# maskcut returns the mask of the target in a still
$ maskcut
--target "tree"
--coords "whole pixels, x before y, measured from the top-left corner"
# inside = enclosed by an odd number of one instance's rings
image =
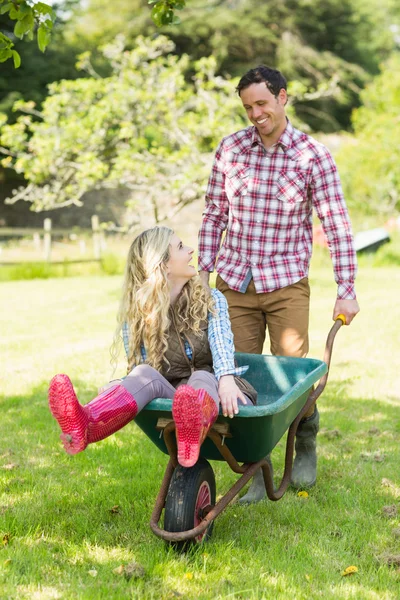
[[[342,148],[337,157],[345,192],[350,206],[362,214],[388,216],[400,211],[400,148],[398,138],[398,132],[400,124],[399,108],[400,104],[400,54],[396,53],[382,66],[382,71],[361,93],[362,106],[354,112],[353,119],[354,135]]]
[[[199,60],[194,65],[193,81],[189,82],[184,78],[190,64],[187,56],[177,57],[172,54],[173,43],[161,35],[155,41],[139,37],[132,52],[124,50],[122,38],[103,49],[112,67],[111,76],[103,78],[94,76],[73,81],[60,81],[49,86],[49,93],[39,113],[33,103],[19,101],[13,109],[25,112],[13,125],[2,125],[0,143],[4,157],[2,165],[24,175],[28,186],[19,189],[10,202],[21,199],[31,202],[36,211],[81,203],[85,193],[96,188],[122,188],[131,190],[131,201],[137,208],[138,218],[159,222],[176,214],[181,208],[203,195],[210,167],[211,153],[219,139],[227,132],[241,127],[244,123],[237,99],[233,95],[233,83],[215,75],[215,62],[212,57]],[[90,66],[90,55],[81,56],[81,67]]]
[[[24,0],[0,0],[0,15],[7,15],[10,20],[15,21],[15,25],[13,29],[13,35],[20,39],[26,38],[33,41],[35,30],[36,32],[38,46],[43,53],[51,40],[51,33],[55,18],[55,13],[50,5],[40,2],[35,3]],[[18,52],[14,48],[14,43],[9,35],[0,31],[0,63],[12,58],[16,69],[21,65],[21,58]]]
[[[296,99],[296,114],[314,131],[330,132],[351,127],[351,110],[359,104],[359,94],[371,75],[378,72],[380,62],[392,51],[396,43],[388,25],[399,21],[399,8],[396,16],[389,0],[289,0],[262,3],[258,0],[190,0],[182,12],[182,23],[178,26],[165,28],[166,33],[176,43],[177,53],[187,52],[194,58],[211,54],[217,58],[218,73],[238,76],[257,64],[263,63],[274,66],[281,70],[289,80],[301,82],[308,91],[320,91],[325,87],[325,93]]]

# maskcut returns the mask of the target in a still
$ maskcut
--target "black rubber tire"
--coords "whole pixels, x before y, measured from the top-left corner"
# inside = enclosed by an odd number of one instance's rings
[[[198,494],[202,484],[207,483],[209,487],[211,500],[210,504],[214,507],[216,500],[216,486],[214,473],[212,468],[207,460],[200,458],[196,464],[190,468],[185,468],[181,466],[176,467],[171,480],[166,500],[164,512],[164,529],[169,532],[178,532],[190,530],[194,527],[195,515],[195,510]],[[187,550],[191,545],[195,545],[203,542],[210,538],[213,527],[213,523],[211,523],[200,542],[195,539],[182,542],[172,542],[171,544],[176,550],[181,551]]]

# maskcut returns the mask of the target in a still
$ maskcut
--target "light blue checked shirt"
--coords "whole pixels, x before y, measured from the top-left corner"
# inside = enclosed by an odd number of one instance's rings
[[[208,337],[213,360],[213,367],[217,381],[224,375],[233,374],[231,375],[241,376],[248,370],[248,366],[235,367],[234,352],[235,352],[233,338],[229,316],[227,302],[222,293],[215,289],[211,289],[211,293],[214,301],[215,311],[215,315],[209,313],[208,318]],[[129,355],[129,333],[127,324],[125,322],[122,328],[123,341],[126,354]],[[189,345],[185,339],[185,350],[187,355],[190,360],[192,359],[192,351]],[[144,346],[141,347],[142,362],[146,361],[147,355]]]

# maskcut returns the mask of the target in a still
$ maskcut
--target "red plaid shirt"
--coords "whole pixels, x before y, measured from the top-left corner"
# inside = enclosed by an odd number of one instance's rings
[[[257,293],[268,292],[293,284],[308,275],[312,246],[312,210],[314,206],[327,237],[340,299],[355,299],[354,281],[357,269],[356,255],[351,227],[336,166],[327,148],[306,134],[296,129],[289,122],[280,139],[272,148],[266,150],[255,127],[251,126],[224,138],[217,149],[206,195],[206,206],[199,235],[199,270],[213,271],[214,267],[231,289],[244,292],[252,275]],[[222,233],[226,230],[226,234],[221,246]]]

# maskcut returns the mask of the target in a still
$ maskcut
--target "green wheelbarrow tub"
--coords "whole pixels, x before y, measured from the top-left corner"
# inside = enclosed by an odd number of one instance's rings
[[[225,417],[220,413],[217,422],[229,424],[229,433],[224,442],[238,462],[256,462],[271,452],[303,407],[313,386],[328,370],[326,363],[318,359],[235,353],[237,365],[250,367],[244,376],[258,391],[258,405],[240,406],[239,414],[232,419]],[[172,399],[156,398],[136,417],[135,422],[161,451],[168,454],[162,434],[156,427],[159,418],[172,419],[171,407]],[[207,437],[201,448],[201,457],[211,460],[224,460],[214,443]]]

